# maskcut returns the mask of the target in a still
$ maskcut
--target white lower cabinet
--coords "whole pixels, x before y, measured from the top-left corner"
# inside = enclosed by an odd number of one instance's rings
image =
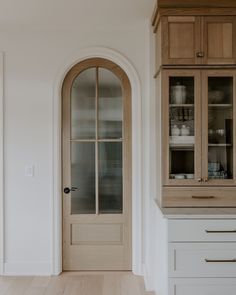
[[[168,274],[169,288],[168,295],[236,295],[236,219],[215,219],[205,219],[170,219],[168,222]]]
[[[185,279],[180,278],[176,279],[169,279],[169,295],[235,295],[236,293],[236,280],[231,278],[229,279],[218,279],[220,278],[209,279],[203,278],[205,279],[197,279],[193,278]]]

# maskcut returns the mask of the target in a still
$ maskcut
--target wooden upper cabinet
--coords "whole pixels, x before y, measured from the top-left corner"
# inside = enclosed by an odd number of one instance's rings
[[[163,184],[166,186],[236,186],[236,86],[236,69],[195,70],[189,69],[164,69],[162,72],[162,134]]]
[[[204,58],[203,62],[206,64],[235,64],[236,41],[235,34],[236,33],[235,28],[235,17],[226,16],[228,17],[203,17],[203,46]]]
[[[236,64],[236,16],[187,16],[162,16],[160,21],[159,30],[157,28],[156,32],[162,36],[161,42],[161,46],[157,44],[157,48],[161,48],[161,54],[162,60],[157,63],[157,70],[160,65],[227,65]]]
[[[174,64],[178,65],[189,64],[194,64],[198,63],[198,59],[196,58],[196,54],[200,49],[200,18],[192,16],[172,16],[168,17],[163,17],[162,25],[163,31],[162,39],[163,45],[162,44],[163,60],[163,64]]]

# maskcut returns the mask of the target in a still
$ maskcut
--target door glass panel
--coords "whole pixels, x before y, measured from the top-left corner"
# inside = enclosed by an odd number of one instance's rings
[[[122,206],[123,192],[122,169],[122,142],[103,142],[98,144],[99,150],[99,174],[98,172],[99,180],[99,213],[122,213]]]
[[[182,180],[192,179],[195,177],[194,156],[195,144],[194,109],[195,98],[194,97],[194,77],[169,77],[169,126],[169,157],[170,161],[169,174],[169,179]]]
[[[211,179],[233,179],[233,132],[234,134],[233,125],[233,77],[209,77],[208,80],[208,177]]]
[[[71,192],[71,214],[94,214],[96,209],[95,201],[96,197],[95,180],[95,143],[84,143],[73,142],[71,145],[71,188],[76,190]]]
[[[92,68],[84,71],[77,76],[73,83],[71,90],[71,135],[72,139],[90,139],[95,138],[95,108],[96,86],[96,68]]]
[[[108,139],[112,138],[115,139],[122,138],[122,124],[123,118],[122,95],[122,89],[120,81],[117,76],[110,71],[103,68],[99,68],[99,76],[98,74],[99,87],[98,94],[99,92],[98,103],[98,137],[101,139]]]

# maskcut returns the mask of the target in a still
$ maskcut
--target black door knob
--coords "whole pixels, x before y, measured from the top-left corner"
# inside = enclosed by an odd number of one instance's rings
[[[69,189],[71,188],[66,187],[65,189],[64,187],[64,192],[65,194],[69,194],[71,190]]]
[[[72,187],[71,189],[67,187],[65,188],[64,189],[64,193],[67,194],[68,194],[72,191],[73,192],[78,191],[78,188],[76,187]]]

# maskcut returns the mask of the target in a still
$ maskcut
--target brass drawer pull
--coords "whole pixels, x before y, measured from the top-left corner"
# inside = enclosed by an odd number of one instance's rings
[[[229,260],[231,259],[227,260],[228,259],[224,260],[216,260],[218,259],[214,260],[216,259],[213,260],[209,259],[205,259],[205,262],[210,263],[236,263],[236,259],[233,259]]]
[[[215,196],[192,196],[193,199],[211,199],[215,198]]]
[[[207,234],[208,233],[236,233],[236,230],[205,230]]]

